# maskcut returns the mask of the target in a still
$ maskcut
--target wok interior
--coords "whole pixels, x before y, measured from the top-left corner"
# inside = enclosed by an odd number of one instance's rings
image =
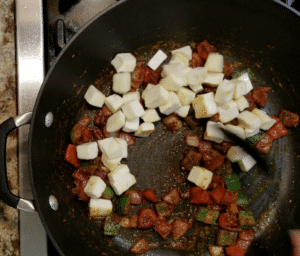
[[[35,113],[31,128],[30,151],[33,189],[38,210],[48,233],[61,253],[68,255],[91,255],[105,252],[112,255],[125,252],[130,246],[130,236],[123,234],[114,239],[115,245],[111,247],[104,235],[100,222],[88,220],[88,207],[71,193],[72,173],[71,167],[63,161],[63,153],[69,141],[69,131],[86,109],[96,111],[85,105],[83,96],[88,86],[97,80],[107,94],[110,92],[110,78],[112,69],[109,64],[113,57],[119,52],[131,52],[145,45],[151,46],[160,41],[172,41],[183,45],[189,42],[207,40],[217,47],[229,62],[236,61],[243,63],[241,69],[250,67],[256,76],[255,86],[272,86],[266,109],[269,115],[278,115],[282,108],[299,113],[299,100],[300,92],[298,86],[300,69],[298,52],[294,50],[300,43],[300,27],[299,17],[290,14],[272,2],[260,2],[254,5],[252,1],[189,1],[151,1],[125,1],[96,19],[72,41],[67,50],[62,53],[56,65],[47,76],[35,106]],[[297,214],[299,210],[300,189],[297,183],[300,179],[297,173],[299,162],[299,128],[289,130],[289,135],[275,142],[268,157],[271,173],[259,170],[250,174],[243,173],[239,174],[245,189],[252,200],[249,208],[253,210],[257,216],[270,207],[265,217],[258,237],[249,250],[249,254],[264,255],[281,255],[290,251],[290,245],[286,230],[297,226]],[[167,185],[161,182],[161,172],[168,176],[170,167],[177,168],[184,149],[183,134],[187,132],[186,128],[174,134],[158,126],[157,131],[149,138],[137,143],[129,153],[128,164],[132,172],[137,178],[139,188],[143,189],[144,182],[150,187],[154,177],[157,181],[155,186],[161,186],[161,195],[167,189]],[[50,209],[48,199],[50,195],[56,195],[60,208],[55,212]],[[50,128],[45,128],[44,119],[49,110],[54,114],[54,122]],[[174,252],[155,250],[152,255],[175,255]],[[124,18],[124,13],[132,13],[129,18]],[[187,253],[178,251],[178,255]],[[106,78],[102,73],[109,74]]]

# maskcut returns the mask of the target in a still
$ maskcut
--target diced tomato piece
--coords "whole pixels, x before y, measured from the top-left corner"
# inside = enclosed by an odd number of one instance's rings
[[[299,122],[299,115],[298,115],[295,113],[285,110],[281,110],[279,117],[280,118],[282,122],[285,127],[297,127],[297,126]]]
[[[82,130],[82,142],[85,143],[93,141],[93,134],[91,130],[87,127],[84,127]]]
[[[214,190],[211,191],[211,196],[214,201],[218,204],[220,204],[221,201],[226,191],[227,190],[223,187],[219,187],[221,188],[218,188]]]
[[[274,140],[275,140],[279,138],[288,134],[288,131],[281,121],[277,123],[270,128],[267,132],[268,135]]]
[[[84,189],[86,185],[87,181],[82,181],[78,187],[78,196],[79,200],[86,202],[88,202],[90,198],[90,197],[85,194]]]
[[[223,141],[221,144],[224,150],[224,152],[226,152],[227,153],[230,148],[231,148],[232,144],[231,142]]]
[[[140,210],[138,224],[138,228],[143,229],[148,229],[152,227],[157,218],[155,212],[152,210],[144,208],[143,208]]]
[[[233,192],[228,190],[227,189],[222,199],[221,200],[220,204],[224,205],[228,205],[235,204],[237,202],[238,198],[237,192]]]
[[[226,230],[231,231],[235,231],[231,229],[239,227],[239,222],[238,218],[236,214],[228,213],[223,213],[219,215],[219,219],[218,220],[219,226]]]
[[[200,141],[199,146],[198,148],[200,153],[203,154],[211,151],[212,149],[213,151],[213,147],[211,142],[207,141]]]
[[[80,163],[79,160],[77,156],[76,146],[71,144],[69,144],[66,149],[64,156],[64,160],[76,167],[79,167]]]
[[[200,44],[204,46],[207,52],[212,53],[217,51],[217,49],[214,45],[210,44],[207,40],[205,40],[200,43]]]
[[[138,215],[132,215],[130,218],[130,226],[133,228],[137,228],[138,226]]]
[[[191,170],[193,166],[199,166],[202,158],[202,154],[192,149],[186,151],[183,159],[181,160],[180,165],[182,170]]]
[[[180,219],[175,219],[172,223],[172,234],[174,239],[176,240],[185,234],[186,232],[190,227],[190,223],[187,221]]]
[[[143,192],[143,197],[150,201],[155,203],[159,201],[158,200],[153,189],[148,189],[144,191]]]
[[[217,87],[215,87],[205,84],[203,84],[203,89],[204,87],[203,93],[207,93],[212,92],[215,94],[217,89]]]
[[[246,250],[237,246],[238,245],[233,245],[225,248],[226,252],[226,255],[233,256],[244,256],[246,252]]]
[[[252,241],[240,239],[240,237],[237,241],[236,246],[237,246],[243,249],[247,250],[247,248],[251,245]]]
[[[214,175],[212,178],[212,180],[208,188],[209,189],[210,189],[214,190],[219,188],[223,188],[225,187],[225,183],[224,180],[223,175]]]
[[[164,220],[158,220],[154,223],[154,227],[153,227],[156,232],[164,239],[166,239],[171,232],[172,230],[172,225],[167,222]]]
[[[140,205],[142,202],[142,194],[141,190],[127,190],[125,193],[125,195],[129,197],[130,201],[130,203],[136,205]]]
[[[99,177],[108,185],[110,184],[107,176],[108,173],[104,171],[101,169],[97,169],[93,172],[93,176],[97,176]]]
[[[95,141],[104,139],[104,135],[102,131],[98,127],[94,125],[93,128],[92,133],[93,131],[93,137]]]
[[[102,128],[106,125],[107,120],[112,114],[112,112],[107,108],[108,107],[104,105],[101,109],[98,110],[94,119],[94,124],[99,127]]]
[[[219,122],[219,113],[214,114],[213,116],[209,117],[209,120],[215,122]]]
[[[75,179],[77,179],[81,181],[86,181],[90,178],[91,174],[82,170],[78,169],[77,169],[72,173],[72,177]]]
[[[254,100],[252,92],[249,92],[249,93],[245,95],[245,97],[247,100],[249,104],[249,108],[248,106],[247,110],[251,111],[255,108],[257,108],[257,106],[255,100]]]
[[[200,140],[199,136],[191,134],[188,134],[184,136],[185,140],[185,142],[188,146],[195,147],[199,147]]]
[[[192,129],[194,129],[199,126],[199,120],[195,118],[192,116],[188,116],[184,119],[188,126]]]
[[[238,119],[236,118],[234,119],[233,120],[229,122],[229,124],[237,126],[239,123]]]
[[[228,64],[225,60],[224,62],[223,71],[225,79],[226,78],[227,78],[231,76],[234,70],[234,67],[230,64]]]
[[[135,254],[141,254],[145,253],[150,250],[150,248],[145,239],[145,238],[141,237],[143,238],[138,239],[132,246],[130,249],[131,252]]]
[[[249,241],[253,241],[254,239],[254,233],[250,230],[244,230],[240,232],[239,233],[239,238],[243,240]]]
[[[216,52],[217,50],[217,48],[209,43],[209,42],[205,40],[206,41],[203,41],[197,45],[197,50],[199,54],[201,57],[202,58],[206,60],[209,54],[209,53]]]
[[[205,62],[205,60],[204,59],[200,57],[199,53],[195,52],[192,55],[192,59],[190,61],[190,67],[194,68],[196,67],[200,67],[204,66]]]
[[[261,139],[255,146],[256,149],[260,152],[266,154],[270,151],[273,141],[272,137],[267,133],[263,133],[265,134],[262,134],[262,138]]]
[[[269,91],[270,93],[271,87],[258,87],[253,89],[252,94],[254,100],[257,105],[263,108],[266,106],[267,102],[267,98]]]
[[[90,116],[84,115],[84,117],[80,119],[77,123],[78,124],[85,127],[89,125],[91,123],[92,119]]]
[[[179,117],[178,116],[174,114],[171,114],[167,116],[168,117],[163,118],[163,122],[166,127],[170,130],[177,131],[183,126],[183,124]]]
[[[194,204],[213,204],[213,202],[210,196],[210,192],[199,187],[192,187],[191,190],[191,195],[190,202]]]
[[[127,145],[131,145],[135,143],[135,139],[134,138],[131,134],[124,132],[119,132],[117,136],[119,138],[120,138],[124,139],[127,143]]]
[[[205,164],[204,163],[205,168],[211,171],[214,171],[222,166],[224,162],[225,158],[225,156],[221,154],[216,150],[212,150],[212,151],[204,153],[203,156],[203,160]]]
[[[144,67],[145,69],[144,82],[153,84],[157,85],[161,78],[162,67],[157,68],[156,70],[153,70],[148,67]]]
[[[102,114],[103,116],[108,118],[109,117],[112,115],[113,115],[113,114],[105,104],[102,108]]]
[[[171,188],[162,198],[165,202],[175,205],[179,204],[180,198],[178,187],[173,187],[175,188]]]
[[[135,89],[134,90],[134,91],[138,89],[144,80],[145,75],[146,71],[145,67],[144,67],[142,62],[138,62],[134,70],[131,74],[131,88]]]

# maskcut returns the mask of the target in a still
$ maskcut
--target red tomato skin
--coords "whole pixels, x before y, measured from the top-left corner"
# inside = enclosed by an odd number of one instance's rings
[[[76,146],[72,144],[69,144],[66,149],[64,157],[64,160],[71,164],[75,167],[79,167],[80,163],[78,158],[77,155]]]
[[[279,121],[279,122],[272,126],[267,132],[268,135],[274,140],[275,140],[279,138],[288,134],[288,131],[281,121]]]

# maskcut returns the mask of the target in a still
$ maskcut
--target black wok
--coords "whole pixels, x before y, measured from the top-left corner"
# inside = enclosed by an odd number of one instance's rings
[[[127,255],[131,240],[125,235],[114,238],[114,245],[110,244],[103,234],[100,222],[89,220],[86,204],[80,201],[71,193],[72,171],[70,166],[63,161],[63,152],[69,142],[69,131],[84,112],[96,110],[84,106],[83,96],[88,86],[94,83],[97,78],[102,77],[98,82],[100,88],[108,94],[110,82],[100,72],[106,69],[110,71],[109,63],[116,54],[122,52],[130,52],[146,45],[153,45],[160,41],[173,41],[182,45],[192,41],[199,42],[205,39],[211,42],[231,61],[238,61],[253,69],[257,77],[254,86],[272,86],[266,109],[269,115],[277,115],[282,108],[300,113],[300,76],[300,50],[300,17],[276,3],[272,1],[236,0],[129,0],[120,2],[94,19],[77,34],[60,55],[54,66],[47,75],[38,96],[31,121],[29,142],[30,154],[31,184],[35,199],[34,204],[48,234],[61,255]],[[252,199],[250,206],[257,218],[261,213],[265,213],[258,236],[249,250],[249,255],[284,255],[292,253],[287,230],[299,227],[300,207],[300,191],[298,170],[300,165],[299,153],[300,127],[289,131],[289,135],[275,142],[267,160],[271,170],[270,174],[262,170],[256,174],[239,174],[244,186]],[[128,165],[140,184],[144,184],[170,164],[176,166],[181,155],[174,148],[180,149],[180,135],[171,135],[161,128],[142,145],[138,145],[141,157],[133,152],[128,160]],[[22,208],[31,207],[8,191],[5,169],[5,139],[8,132],[16,127],[14,120],[10,119],[0,126],[1,160],[1,199],[10,206]],[[194,252],[163,250],[151,250],[148,255],[193,255]],[[49,205],[49,195],[54,195],[58,201],[58,211],[53,211]],[[54,120],[49,129],[45,125],[45,117],[48,112],[53,112]],[[261,193],[255,197],[254,188],[261,186]],[[155,140],[160,134],[166,135],[162,141]],[[158,155],[159,143],[164,143],[163,149]],[[20,118],[14,118],[18,125],[24,123]],[[156,162],[155,168],[151,167]]]

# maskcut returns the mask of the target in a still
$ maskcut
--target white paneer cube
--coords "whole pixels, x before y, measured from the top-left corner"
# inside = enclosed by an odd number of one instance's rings
[[[128,133],[133,132],[135,132],[138,128],[140,124],[140,122],[139,118],[137,118],[131,121],[126,120],[124,127],[122,129],[123,131]]]
[[[206,126],[206,130],[204,134],[204,139],[207,140],[213,141],[217,143],[220,143],[224,141],[225,136],[224,132],[219,128],[222,127],[224,128],[224,126],[222,123],[218,122],[208,121]]]
[[[204,66],[208,71],[217,73],[221,73],[223,72],[223,68],[224,60],[223,55],[222,55],[218,53],[211,53],[209,54]]]
[[[106,187],[106,185],[104,181],[99,177],[98,176],[94,176],[92,175],[89,179],[84,189],[84,193],[90,197],[93,198],[100,198]]]
[[[147,65],[153,70],[156,70],[164,61],[167,57],[167,56],[162,50],[158,50],[148,63]]]
[[[222,81],[224,77],[224,74],[222,73],[208,73],[203,82],[204,84],[208,84],[212,86],[218,86]]]
[[[202,92],[204,89],[202,85],[200,84],[198,85],[190,85],[189,87],[196,93]]]
[[[97,142],[87,142],[89,143],[84,143],[80,145],[76,146],[77,155],[78,159],[89,160],[95,159],[98,155],[98,149]]]
[[[156,108],[163,104],[167,101],[169,96],[169,92],[161,86],[159,84],[157,85],[152,87],[147,91],[144,99],[145,103],[145,106],[148,108]]]
[[[130,53],[119,53],[121,54],[117,54],[113,60],[112,59],[111,63],[114,67],[118,73],[121,72],[131,72],[135,69],[136,63],[136,58]]]
[[[90,85],[84,96],[85,100],[91,105],[97,107],[102,108],[103,105],[105,101],[106,97],[103,93],[94,86],[92,85]]]
[[[177,93],[177,95],[182,106],[189,105],[195,97],[196,95],[197,94],[192,91],[186,88],[181,88]]]
[[[237,78],[238,79],[244,81],[246,84],[246,93],[249,93],[253,88],[253,86],[250,78],[248,74],[249,73],[246,73],[242,75]]]
[[[101,140],[98,140],[98,145],[102,153],[105,154],[108,159],[112,159],[117,158],[122,156],[122,147],[115,138],[111,137],[110,138],[106,138]]]
[[[183,69],[183,74],[187,79],[187,77],[189,73],[192,69],[191,67],[187,67]]]
[[[169,64],[177,63],[181,63],[186,69],[189,65],[189,60],[188,56],[184,53],[180,52],[175,52],[172,56],[169,62]]]
[[[142,94],[142,99],[145,100],[146,96],[152,89],[156,87],[157,86],[149,83],[146,87]]]
[[[95,199],[91,198],[89,202],[89,211],[90,217],[103,217],[107,216],[112,213],[113,207],[112,203],[110,200],[104,199]]]
[[[106,128],[108,132],[115,132],[121,129],[125,124],[125,116],[121,110],[119,110],[119,111],[115,113],[111,116],[109,117],[107,121],[107,125]]]
[[[245,131],[243,127],[242,129],[242,127],[229,124],[225,125],[225,128],[230,132],[236,135],[242,139],[245,139]]]
[[[245,131],[245,138],[248,138],[253,136],[259,133],[260,131],[260,129],[259,128],[251,129],[246,128]]]
[[[217,106],[215,101],[213,92],[209,92],[209,93],[198,95],[192,102],[193,107],[195,111],[195,117],[198,118],[203,118],[210,117],[215,114],[217,113]]]
[[[131,101],[126,104],[122,106],[122,110],[125,116],[128,121],[131,121],[142,116],[145,112],[143,107],[139,101]]]
[[[184,118],[188,115],[190,108],[191,105],[185,105],[187,106],[183,106],[178,109],[175,113],[179,116]]]
[[[160,80],[159,85],[160,85],[164,88],[169,91],[177,91],[183,87],[181,86],[185,86],[186,84],[186,79],[183,75],[172,73],[169,76],[165,77]]]
[[[125,72],[127,73],[117,73],[113,75],[113,81],[112,90],[117,93],[121,94],[125,94],[126,93],[130,90],[131,86],[131,76],[129,72]]]
[[[235,85],[234,96],[233,94],[234,99],[237,99],[241,97],[242,96],[247,94],[247,85],[245,81],[238,79],[232,79],[231,82]]]
[[[123,98],[116,94],[113,94],[109,96],[105,99],[105,104],[112,113],[114,113],[121,109],[121,108],[123,104]]]
[[[134,91],[136,92],[129,92],[123,95],[123,104],[125,104],[131,101],[137,100],[135,101],[140,101],[140,92],[138,91]]]
[[[246,110],[242,112],[241,112],[238,117],[239,123],[240,126],[245,128],[252,129],[260,128],[261,124],[261,121],[259,117],[250,112]]]
[[[239,97],[239,98],[234,100],[236,103],[238,107],[239,111],[243,111],[245,109],[249,107],[249,103],[245,97],[243,96]]]
[[[121,157],[123,158],[127,158],[128,156],[128,148],[127,141],[125,139],[121,138],[115,138],[115,139],[120,145],[122,150],[122,154]]]
[[[238,160],[238,164],[242,171],[248,172],[257,162],[256,161],[251,155],[248,154],[240,160]]]
[[[157,109],[147,109],[143,115],[142,118],[145,121],[143,122],[150,123],[156,122],[162,119],[160,117],[159,115],[156,110]]]
[[[265,130],[269,130],[276,122],[276,120],[271,118],[270,116],[269,116],[263,111],[259,109],[256,108],[252,110],[252,113],[260,118],[261,121],[261,125],[260,129]]]
[[[115,177],[116,178],[119,175],[125,175],[129,173],[130,173],[130,169],[129,169],[128,165],[124,164],[121,164],[117,166],[114,170],[115,174],[113,175],[111,175],[110,180],[112,181],[116,181]]]
[[[239,116],[239,113],[237,105],[234,101],[231,101],[224,104],[217,108],[218,110],[219,115],[219,119],[222,123],[226,123],[231,121]]]
[[[122,157],[120,157],[113,159],[108,159],[106,155],[102,153],[101,160],[104,166],[108,168],[111,172],[112,171],[120,164]]]
[[[174,113],[182,106],[178,97],[175,92],[170,92],[169,95],[168,100],[163,104],[159,106],[159,109],[162,114],[168,115],[172,113]]]
[[[191,170],[189,174],[187,179],[191,182],[195,184],[205,190],[207,189],[211,182],[213,174],[212,172],[203,167],[198,166],[194,166]]]
[[[139,126],[138,130],[134,133],[135,136],[140,137],[147,137],[149,136],[154,132],[155,128],[155,127],[153,123],[145,123],[147,122],[143,123]]]
[[[173,56],[176,52],[180,52],[183,53],[188,56],[188,59],[191,60],[192,58],[192,50],[190,46],[188,45],[183,47],[182,47],[172,51],[171,50]]]
[[[215,101],[219,104],[224,104],[232,100],[235,89],[235,84],[230,81],[231,80],[224,79],[221,83],[217,88],[215,95]]]
[[[204,67],[197,67],[190,70],[187,75],[187,83],[192,89],[192,90],[196,92],[193,88],[198,88],[205,79],[207,75],[207,69]]]
[[[242,159],[246,156],[247,156],[247,153],[242,147],[238,146],[231,146],[227,153],[227,158],[232,162],[236,162]]]
[[[171,64],[167,64],[163,66],[163,70],[161,74],[162,77],[166,77],[170,75],[171,74],[176,74],[180,77],[184,76],[183,74],[183,70],[185,67],[183,64],[179,63],[173,63]]]

